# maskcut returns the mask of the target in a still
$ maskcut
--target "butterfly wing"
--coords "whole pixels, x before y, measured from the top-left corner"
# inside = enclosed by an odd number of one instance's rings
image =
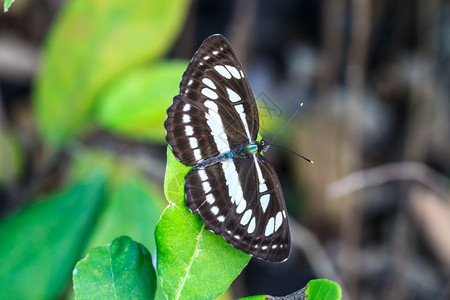
[[[267,161],[259,154],[231,158],[223,156],[215,159],[214,163],[198,164],[207,159],[223,154],[246,144],[255,142],[259,128],[259,119],[257,107],[251,90],[239,60],[226,39],[220,35],[212,35],[202,44],[192,59],[181,81],[179,94],[175,97],[167,112],[165,124],[167,141],[175,156],[185,165],[195,166],[187,175],[185,179],[186,202],[191,211],[200,214],[207,229],[221,235],[235,247],[258,258],[270,261],[283,261],[288,257],[290,248],[290,235],[283,195],[276,173]]]
[[[242,67],[229,42],[222,35],[214,35],[205,40],[193,57],[182,78],[179,94],[175,97],[167,112],[167,117],[165,122],[166,134],[166,139],[174,154],[183,164],[192,166],[208,158],[225,153],[242,144],[255,141],[259,128],[259,120],[257,107],[251,90]]]
[[[186,192],[186,203],[192,212],[199,213],[207,229],[217,234],[220,234],[234,247],[263,260],[277,262],[284,261],[289,256],[290,248],[290,238],[289,227],[284,199],[278,178],[273,168],[265,158],[258,154],[252,156],[236,158],[224,161],[199,169],[193,168],[185,178]]]

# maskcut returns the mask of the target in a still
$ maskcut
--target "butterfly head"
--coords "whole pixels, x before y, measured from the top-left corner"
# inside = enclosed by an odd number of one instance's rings
[[[231,152],[232,156],[240,155],[245,156],[250,154],[251,155],[255,154],[256,153],[266,152],[270,145],[266,140],[261,140],[260,142],[250,143],[241,147],[239,147],[237,151],[233,151]]]
[[[267,151],[271,144],[267,141],[263,139],[259,142],[258,143],[258,153]]]

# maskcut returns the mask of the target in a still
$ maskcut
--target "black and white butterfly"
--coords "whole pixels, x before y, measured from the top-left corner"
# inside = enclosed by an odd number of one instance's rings
[[[271,146],[265,140],[257,141],[259,118],[257,105],[242,66],[228,41],[221,35],[213,35],[205,40],[193,57],[182,78],[180,85],[180,91],[167,111],[167,117],[165,122],[166,139],[174,154],[184,165],[193,166],[185,178],[185,194],[187,206],[194,213],[199,213],[207,229],[224,237],[231,245],[253,256],[267,261],[278,262],[286,260],[290,252],[290,232],[284,199],[279,180],[272,166],[261,154]]]

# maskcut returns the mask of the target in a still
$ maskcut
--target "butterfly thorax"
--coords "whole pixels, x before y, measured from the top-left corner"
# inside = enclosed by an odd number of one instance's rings
[[[260,142],[257,141],[253,143],[248,143],[238,147],[232,150],[226,154],[224,155],[230,158],[235,158],[240,157],[251,156],[257,153],[265,152],[269,147],[270,146],[265,140],[261,140]]]
[[[236,158],[241,158],[250,157],[256,153],[266,152],[270,145],[268,142],[263,139],[261,141],[257,141],[253,143],[247,143],[237,147],[229,152],[221,154],[217,156],[205,159],[194,166],[194,169],[201,169],[215,164],[221,162],[231,159]]]

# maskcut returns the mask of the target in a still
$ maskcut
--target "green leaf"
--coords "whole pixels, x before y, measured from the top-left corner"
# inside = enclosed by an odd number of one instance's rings
[[[76,179],[87,177],[92,170],[93,164],[97,170],[102,170],[108,177],[103,204],[99,211],[95,224],[93,224],[89,242],[86,246],[86,250],[106,244],[118,236],[127,235],[143,243],[151,252],[155,250],[154,230],[166,203],[161,189],[154,184],[126,159],[118,160],[116,156],[100,150],[84,150],[78,149],[74,151],[75,158],[70,170],[70,176]]]
[[[15,0],[5,0],[4,3],[4,12],[7,12],[9,8]]]
[[[91,124],[90,119],[95,102],[105,86],[119,74],[145,62],[152,61],[159,58],[167,52],[181,29],[188,11],[189,0],[143,1],[102,0],[98,1],[78,0],[67,2],[52,30],[43,53],[43,59],[35,87],[35,108],[38,125],[45,140],[57,147],[71,139]]]
[[[96,215],[97,209],[103,196],[104,174],[93,171],[87,178],[55,194],[43,198],[4,220],[0,224],[0,235],[2,239],[0,246],[0,267],[1,297],[5,299],[56,299],[70,278],[72,269],[79,257],[85,238]]]
[[[271,296],[265,295],[255,295],[257,296],[253,296],[242,298],[239,299],[242,300],[266,300],[268,296],[269,297]]]
[[[341,300],[341,292],[340,288],[338,284],[332,281],[325,279],[315,279],[317,280],[312,280],[308,282],[307,287],[305,294],[308,295],[308,300],[320,300],[324,299],[331,300]]]
[[[95,117],[100,125],[114,132],[135,138],[148,140],[163,143],[165,140],[165,130],[163,126],[166,114],[167,107],[171,104],[173,98],[178,92],[178,88],[181,77],[187,66],[188,62],[182,61],[165,61],[153,65],[136,69],[119,78],[100,96]]]
[[[210,299],[217,297],[225,291],[250,260],[250,256],[234,248],[225,241],[222,236],[216,235],[206,230],[200,217],[191,213],[184,203],[184,178],[191,167],[184,166],[176,159],[168,147],[167,154],[167,165],[165,183],[165,192],[169,205],[164,212],[156,227],[157,263],[157,270],[163,290],[168,299],[187,299],[191,298]]]
[[[18,141],[14,135],[9,132],[4,130],[0,124],[0,184],[8,184],[9,182],[16,181],[21,171],[24,163],[23,158],[23,152]]]
[[[92,249],[86,257],[77,263],[73,273],[73,280],[76,299],[154,299],[156,288],[156,275],[152,263],[151,255],[148,251],[142,244],[135,242],[129,237],[123,236],[117,238],[109,245]]]
[[[297,291],[282,298],[292,299],[307,300],[341,300],[341,292],[340,288],[338,284],[332,281],[325,279],[316,279],[308,282],[307,286]],[[261,300],[265,299],[269,300],[274,299],[280,299],[280,297],[275,297],[268,295],[257,295],[259,296],[254,296],[242,298],[239,300]]]
[[[155,243],[154,232],[157,222],[163,209],[163,196],[162,192],[138,174],[130,170],[121,170],[117,166],[118,178],[113,183],[107,186],[105,204],[98,218],[89,244],[88,249],[105,244],[120,235],[130,235],[133,239],[141,241],[152,253],[156,248]]]
[[[164,193],[166,198],[170,205],[177,205],[181,207],[186,207],[185,203],[184,184],[184,180],[186,175],[192,168],[192,167],[184,165],[180,162],[176,158],[169,147],[167,147],[167,161],[165,177],[164,182]]]
[[[70,173],[72,178],[85,178],[91,171],[93,165],[108,175],[108,182],[105,188],[104,200],[96,221],[91,227],[91,232],[89,241],[85,247],[84,255],[91,249],[108,243],[118,236],[127,235],[141,242],[152,254],[155,250],[155,241],[154,232],[157,221],[166,204],[162,191],[144,176],[126,160],[122,162],[115,156],[100,150],[87,150],[77,149],[74,153],[75,160],[71,167]],[[165,299],[160,288],[156,292],[155,299]]]

